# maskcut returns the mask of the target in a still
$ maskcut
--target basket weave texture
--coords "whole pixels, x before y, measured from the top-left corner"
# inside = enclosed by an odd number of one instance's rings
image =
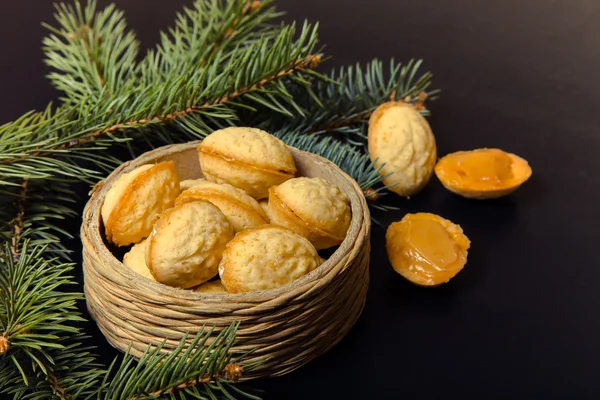
[[[139,358],[148,345],[158,345],[165,341],[164,351],[174,348],[186,333],[193,335],[203,327],[215,327],[217,331],[238,320],[240,324],[232,351],[236,353],[256,350],[243,360],[247,362],[263,361],[258,368],[244,373],[243,379],[282,375],[299,367],[327,351],[346,335],[358,318],[364,306],[369,281],[370,217],[364,195],[355,181],[332,163],[313,154],[290,148],[300,176],[321,177],[337,185],[350,198],[352,218],[346,239],[325,263],[310,273],[288,285],[273,290],[236,294],[201,293],[169,287],[141,277],[124,266],[110,251],[103,240],[104,232],[100,211],[106,192],[119,176],[141,165],[169,160],[174,160],[180,180],[202,178],[196,147],[199,141],[162,147],[123,164],[107,178],[94,187],[84,211],[81,235],[83,251],[84,288],[88,310],[111,345],[122,351],[128,351]]]

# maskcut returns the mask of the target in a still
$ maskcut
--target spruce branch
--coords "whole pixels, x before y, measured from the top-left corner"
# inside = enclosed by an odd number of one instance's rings
[[[425,115],[430,114],[425,105],[426,100],[434,100],[438,94],[440,90],[429,90],[431,83],[432,74],[428,72],[418,75],[423,60],[410,60],[407,64],[397,63],[392,58],[387,72],[380,60],[374,60],[363,67],[359,64],[353,67],[342,68],[338,71],[332,71],[330,77],[341,85],[337,87],[318,82],[316,91],[326,99],[336,99],[335,103],[327,104],[322,113],[314,113],[313,118],[319,122],[315,123],[310,133],[336,132],[354,135],[364,139],[366,123],[376,107],[388,101],[402,101],[413,104]],[[341,114],[340,110],[351,111],[346,114]]]
[[[217,115],[216,113],[221,112],[227,118],[233,118],[233,114],[229,114],[222,106],[235,101],[240,97],[246,94],[260,90],[279,79],[292,74],[303,72],[310,68],[315,68],[320,61],[319,55],[308,55],[306,58],[294,61],[287,67],[261,79],[259,81],[238,89],[201,105],[193,105],[188,107],[184,110],[175,111],[171,113],[156,116],[149,119],[143,119],[121,123],[117,123],[106,128],[93,131],[85,134],[80,138],[61,145],[56,149],[61,150],[85,146],[95,141],[97,137],[103,136],[112,132],[133,127],[145,126],[149,124],[158,123],[168,123],[196,113],[208,112]],[[42,152],[37,155],[44,155]]]
[[[80,295],[55,291],[59,287],[73,283],[67,273],[73,269],[74,265],[61,262],[57,258],[45,259],[43,254],[47,246],[34,246],[30,248],[27,239],[24,243],[19,257],[15,259],[12,255],[10,247],[6,245],[0,257],[0,310],[5,311],[0,317],[0,334],[11,344],[11,348],[21,348],[29,350],[41,350],[56,347],[55,340],[59,338],[55,332],[76,332],[77,330],[68,324],[83,321],[76,311],[75,304],[77,300],[82,299]],[[60,311],[70,311],[64,314]]]
[[[192,338],[185,336],[176,348],[167,353],[163,349],[164,343],[156,347],[148,347],[138,362],[134,364],[132,356],[128,353],[123,357],[118,368],[115,359],[99,390],[105,400],[119,399],[140,400],[178,396],[182,398],[187,394],[195,398],[216,398],[214,394],[219,393],[229,398],[233,398],[229,392],[231,388],[230,384],[239,380],[244,372],[254,369],[258,364],[244,364],[240,361],[246,354],[234,358],[230,352],[239,324],[234,322],[215,336],[213,329],[203,329]],[[257,398],[236,388],[236,392],[246,398]],[[108,376],[114,376],[111,381]]]
[[[25,192],[24,187],[9,186],[0,191],[0,204],[6,212],[0,214],[0,239],[10,244],[12,257],[18,257],[21,244],[25,239],[29,240],[30,245],[47,245],[46,254],[60,257],[67,261],[69,260],[69,250],[61,243],[61,238],[72,238],[71,234],[60,227],[63,219],[73,217],[77,214],[72,207],[77,198],[69,182],[56,181],[51,184],[39,180],[27,181]]]
[[[233,18],[231,22],[222,24],[221,32],[214,41],[208,52],[208,59],[201,59],[200,66],[206,65],[211,57],[215,55],[218,50],[223,44],[231,39],[235,36],[241,33],[237,30],[247,22],[246,19],[250,20],[257,14],[259,10],[263,8],[270,3],[256,0],[246,0],[242,6],[241,15]],[[274,18],[278,14],[273,14]],[[253,32],[253,30],[249,30],[248,32]],[[256,24],[256,19],[254,21]]]
[[[55,17],[59,27],[43,24],[51,33],[43,41],[47,65],[55,69],[48,76],[55,87],[65,93],[67,97],[73,101],[87,101],[97,99],[102,96],[104,91],[113,92],[117,90],[129,81],[135,68],[139,45],[133,32],[127,30],[123,12],[110,5],[98,12],[95,0],[91,0],[85,7],[77,0],[73,5],[59,4],[55,5]]]
[[[103,138],[118,130],[143,127],[159,123],[168,123],[195,113],[222,116],[226,118],[234,118],[234,114],[228,113],[224,105],[234,102],[240,97],[261,90],[281,78],[297,73],[303,72],[310,68],[315,68],[320,61],[320,56],[310,54],[302,59],[294,60],[276,71],[255,81],[250,81],[248,85],[239,88],[229,93],[223,90],[220,96],[200,105],[192,105],[183,110],[132,121],[114,123],[104,128],[91,131],[78,131],[61,139],[57,137],[55,141],[40,140],[40,146],[21,148],[20,144],[11,149],[14,155],[5,154],[0,161],[0,176],[13,177],[51,178],[50,173],[44,173],[45,169],[35,169],[43,163],[43,159],[51,157],[56,154],[66,154],[70,150],[87,146],[94,143],[98,143],[98,138]],[[54,159],[51,163],[53,167],[57,166],[64,167],[63,173],[70,177],[80,172],[72,164],[62,163],[58,159]],[[59,136],[54,131],[56,123],[54,119],[49,121],[49,126],[45,125],[37,129],[46,135]],[[30,170],[30,175],[17,173],[14,168],[15,163],[29,161],[23,164],[23,169]],[[5,131],[14,130],[14,123],[5,125]],[[267,105],[268,101],[261,101],[259,96],[252,99]],[[18,129],[14,136],[22,136],[24,132]],[[30,125],[24,125],[23,130],[35,129]],[[94,173],[88,170],[85,175]]]
[[[3,356],[0,360],[0,391],[13,394],[18,398],[31,390],[32,398],[69,397],[60,395],[61,392],[84,392],[97,383],[104,372],[95,362],[95,357],[81,344],[84,339],[75,325],[83,320],[77,311],[76,302],[82,299],[82,294],[62,291],[66,285],[73,285],[73,277],[68,275],[75,265],[62,262],[58,257],[46,258],[46,246],[31,245],[27,238],[21,245],[19,257],[14,258],[10,251],[10,246],[6,242],[0,258],[0,335],[5,343]],[[73,377],[79,377],[77,382],[73,381]]]
[[[53,112],[51,107],[41,113],[32,113],[19,120],[0,127],[0,134],[7,136],[0,162],[0,184],[11,185],[11,178],[52,179],[57,177],[85,179],[92,182],[100,176],[97,171],[85,168],[75,160],[91,161],[85,157],[91,152],[106,148],[116,143],[124,143],[136,137],[156,131],[156,127],[175,126],[188,139],[202,137],[209,131],[205,128],[198,137],[198,129],[187,130],[186,118],[202,119],[205,127],[230,124],[237,118],[234,108],[240,107],[253,108],[252,104],[258,104],[284,114],[290,114],[282,103],[290,101],[277,83],[291,76],[314,73],[310,70],[320,63],[320,55],[314,52],[317,40],[317,28],[305,23],[297,36],[295,24],[282,27],[275,33],[225,51],[219,48],[209,65],[195,68],[186,75],[171,75],[161,82],[142,85],[130,81],[115,92],[104,91],[97,100],[93,91],[84,95],[88,97],[76,103],[71,99]]]
[[[158,77],[168,77],[173,74],[186,74],[197,68],[210,64],[217,52],[228,53],[236,47],[277,33],[279,29],[268,23],[281,15],[271,6],[272,0],[259,1],[239,0],[228,1],[218,0],[207,1],[196,0],[191,8],[186,8],[176,15],[176,26],[161,34],[161,42],[155,51],[150,51],[145,59],[140,65],[141,79],[153,81]]]
[[[52,355],[53,364],[43,358],[38,357],[39,364],[32,362],[31,355],[24,351],[11,351],[10,358],[0,360],[0,393],[12,394],[16,400],[22,398],[43,400],[54,399],[90,399],[96,395],[96,389],[107,372],[95,362],[96,356],[90,353],[90,349],[80,343],[90,339],[79,334],[75,334],[56,340],[63,347],[48,350]],[[20,364],[18,370],[12,366],[13,359]],[[23,376],[27,376],[27,381],[23,381]]]
[[[25,205],[27,198],[27,194],[29,179],[25,178],[22,182],[18,197],[17,204],[17,214],[13,226],[13,233],[11,243],[11,252],[14,258],[18,256],[19,250],[19,244],[21,240],[21,236],[23,229],[25,210]]]

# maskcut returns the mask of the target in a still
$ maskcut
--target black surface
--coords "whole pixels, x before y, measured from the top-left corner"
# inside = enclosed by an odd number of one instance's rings
[[[514,152],[529,160],[535,174],[520,191],[501,201],[471,202],[447,193],[435,179],[423,193],[408,201],[397,199],[404,211],[378,216],[385,226],[408,211],[436,212],[460,224],[473,242],[466,268],[448,284],[433,290],[411,286],[392,270],[385,256],[383,230],[374,226],[372,240],[371,284],[365,311],[351,333],[332,351],[284,378],[256,381],[255,386],[266,391],[265,399],[338,398],[356,399],[421,398],[600,398],[599,251],[600,196],[598,111],[600,104],[600,3],[596,0],[507,0],[499,1],[463,0],[370,0],[279,0],[279,7],[289,12],[287,19],[308,19],[321,22],[321,38],[333,58],[328,67],[378,58],[425,58],[425,67],[435,72],[434,84],[443,89],[443,97],[433,105],[430,121],[438,141],[439,154],[487,146]],[[32,108],[40,108],[58,95],[45,80],[40,41],[44,33],[38,22],[51,20],[51,1],[23,0],[3,3],[0,7],[0,122],[5,122]],[[167,26],[183,1],[117,0],[146,47],[158,39],[158,30]],[[91,327],[107,360],[116,354]]]

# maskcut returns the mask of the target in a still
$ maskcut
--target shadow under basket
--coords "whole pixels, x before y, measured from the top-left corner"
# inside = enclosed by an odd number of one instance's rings
[[[245,372],[242,379],[283,375],[292,371],[327,351],[345,336],[361,314],[366,298],[369,278],[370,214],[362,191],[354,180],[325,158],[290,147],[298,171],[297,176],[321,177],[340,187],[350,200],[352,215],[351,223],[345,240],[321,266],[294,282],[273,290],[235,294],[200,293],[166,286],[142,277],[124,266],[106,246],[100,210],[108,189],[123,174],[145,164],[174,160],[180,180],[202,178],[196,147],[201,142],[191,142],[158,148],[120,166],[107,178],[96,185],[85,208],[81,230],[83,251],[84,288],[88,310],[111,345],[124,352],[131,346],[130,353],[139,358],[149,344],[155,346],[165,341],[164,351],[172,350],[187,333],[192,337],[204,327],[222,330],[236,320],[240,323],[232,350],[234,355],[255,350],[243,359],[243,363],[263,362],[255,369]]]

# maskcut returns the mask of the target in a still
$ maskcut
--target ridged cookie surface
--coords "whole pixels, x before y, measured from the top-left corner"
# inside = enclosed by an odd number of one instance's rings
[[[289,230],[274,225],[267,225],[239,232],[233,240],[228,243],[219,266],[219,273],[223,284],[229,293],[235,293],[256,291],[272,289],[289,283],[312,271],[320,265],[321,260],[314,246],[305,238]]]
[[[431,178],[436,160],[436,145],[434,136],[426,119],[412,105],[401,102],[390,102],[381,105],[375,110],[369,120],[368,137],[368,149],[371,159],[377,167],[384,164],[379,173],[386,178],[382,181],[387,185],[391,185],[390,190],[402,196],[414,195],[424,187]]]
[[[166,211],[155,224],[152,232],[147,241],[146,250],[146,262],[153,276],[160,282],[174,287],[189,288],[196,286],[214,277],[218,272],[218,266],[225,246],[233,237],[233,229],[224,214],[215,206],[209,202],[201,200],[181,204]]]

